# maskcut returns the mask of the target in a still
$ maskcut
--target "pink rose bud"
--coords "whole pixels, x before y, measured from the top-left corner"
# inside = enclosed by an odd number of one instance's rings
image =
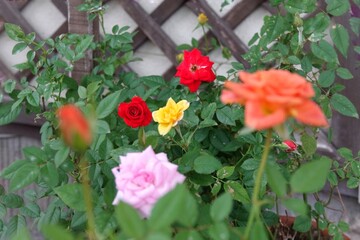
[[[283,144],[286,146],[286,150],[284,151],[288,152],[292,152],[296,150],[297,150],[297,145],[294,141],[290,140],[285,140],[284,142],[283,140]]]
[[[147,218],[151,213],[151,211],[157,200],[173,189],[174,189],[177,184],[182,183],[186,178],[176,170],[178,166],[168,161],[167,155],[164,153],[155,154],[151,146],[150,146],[142,152],[136,153],[129,153],[125,156],[120,156],[120,165],[112,169],[112,171],[115,177],[115,182],[117,190],[118,191],[113,203],[115,205],[122,201],[127,203],[139,211],[142,217]]]

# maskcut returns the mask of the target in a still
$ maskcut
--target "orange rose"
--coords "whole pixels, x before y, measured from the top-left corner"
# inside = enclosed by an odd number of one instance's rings
[[[77,150],[84,150],[90,145],[92,140],[92,136],[89,123],[82,113],[79,108],[74,105],[70,104],[69,105],[65,105],[59,108],[57,112],[57,116],[59,120],[59,126],[64,142],[74,149]]]
[[[245,123],[248,127],[259,130],[268,129],[283,124],[289,117],[293,117],[300,122],[304,124],[313,126],[324,127],[328,125],[327,120],[319,106],[314,102],[311,99],[315,94],[311,84],[306,79],[299,75],[283,70],[273,70],[259,71],[252,73],[240,72],[239,76],[242,82],[238,83],[227,81],[224,86],[225,88],[220,96],[223,103],[237,103],[245,106]]]

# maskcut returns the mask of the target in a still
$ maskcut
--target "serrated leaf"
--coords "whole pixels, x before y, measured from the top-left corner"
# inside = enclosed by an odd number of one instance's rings
[[[18,169],[16,171],[12,177],[10,181],[9,190],[11,191],[15,191],[27,186],[35,181],[39,175],[40,171],[38,166],[29,162],[28,164],[23,165]]]
[[[234,166],[226,166],[222,168],[217,171],[217,177],[221,179],[227,178],[231,176],[234,172],[235,168]]]
[[[140,78],[139,81],[146,85],[147,86],[151,88],[154,87],[158,86],[162,86],[166,85],[164,80],[163,77],[153,75],[155,76],[145,76]]]
[[[315,160],[302,165],[295,172],[290,179],[290,185],[293,192],[300,193],[313,193],[318,191],[324,187],[332,162],[332,160],[326,157],[323,157],[318,160]]]
[[[344,57],[347,57],[347,54],[350,42],[349,39],[349,34],[345,27],[340,24],[336,24],[338,25],[333,26],[330,31],[330,35],[333,42],[337,48],[341,53]]]
[[[349,20],[352,31],[358,36],[359,36],[360,30],[360,18],[356,17],[351,17]]]
[[[305,133],[301,136],[301,139],[302,147],[305,152],[307,156],[309,156],[313,155],[316,151],[317,147],[317,143],[316,139],[312,136],[309,135]]]
[[[18,25],[9,23],[6,23],[4,24],[5,30],[7,34],[12,40],[19,41],[25,37],[25,33],[23,31]]]
[[[13,121],[18,117],[21,111],[21,107],[19,106],[14,109],[12,109],[13,101],[9,101],[11,102],[6,102],[0,103],[0,125],[5,125],[12,122]]]
[[[359,116],[355,107],[349,99],[343,95],[335,93],[331,98],[330,101],[331,106],[337,111],[342,114],[346,116],[354,117],[355,118],[359,118]]]
[[[235,126],[234,114],[232,110],[229,106],[226,106],[220,109],[216,110],[216,116],[218,120],[222,123],[226,125]]]
[[[102,119],[106,117],[112,112],[114,111],[114,110],[120,103],[122,101],[125,99],[125,96],[121,96],[123,95],[121,94],[123,90],[119,90],[109,95],[100,101],[100,102],[97,108],[96,107],[96,112],[98,119]]]
[[[319,77],[318,82],[321,87],[329,87],[334,83],[335,79],[335,72],[332,70],[328,70],[321,72]]]
[[[66,160],[69,155],[70,151],[70,148],[66,146],[64,146],[58,151],[57,152],[54,157],[54,162],[56,167],[58,167]]]
[[[38,92],[36,91],[35,91],[30,94],[26,96],[26,99],[29,104],[36,107],[40,105],[40,96]]]
[[[238,201],[244,204],[247,204],[251,202],[250,198],[247,192],[243,186],[238,182],[232,181],[228,181],[224,183],[224,190],[230,194],[234,200]]]
[[[319,58],[326,61],[327,62],[332,62],[337,63],[339,62],[338,59],[335,49],[329,43],[324,40],[320,40],[318,44],[316,43],[311,43],[311,50],[314,55]]]
[[[11,178],[16,171],[22,166],[28,163],[30,161],[24,160],[17,160],[11,163],[11,164],[1,171],[0,176],[7,179]]]
[[[311,226],[311,220],[308,216],[304,215],[301,215],[296,217],[294,222],[293,229],[299,232],[306,232],[310,230]]]
[[[201,112],[201,118],[205,120],[206,119],[212,119],[215,113],[216,109],[216,103],[211,103],[207,105],[206,105]]]
[[[310,13],[314,11],[316,7],[316,0],[290,0],[286,1],[285,7],[289,12],[294,14],[297,13]]]
[[[12,193],[8,193],[8,194],[0,196],[0,202],[4,204],[7,208],[19,208],[24,205],[23,204],[24,202],[22,197],[16,194]]]
[[[26,228],[26,220],[24,216],[20,215],[14,215],[9,221],[7,225],[7,229],[5,233],[6,237],[6,239],[15,239],[13,238],[20,234],[21,234],[22,229],[25,228]]]
[[[55,190],[54,191],[65,204],[74,209],[80,211],[85,211],[85,205],[84,201],[83,190],[81,184],[74,183],[76,184],[66,184],[53,189]]]
[[[329,0],[327,3],[326,11],[330,14],[334,16],[338,16],[342,15],[350,10],[350,5],[349,0]]]
[[[197,173],[204,174],[208,174],[212,173],[217,170],[221,168],[222,166],[221,162],[216,158],[213,156],[206,154],[207,155],[202,155],[198,157],[194,160],[194,169]]]

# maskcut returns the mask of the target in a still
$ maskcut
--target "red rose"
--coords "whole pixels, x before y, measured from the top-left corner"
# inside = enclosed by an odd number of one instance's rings
[[[118,114],[124,121],[127,125],[133,128],[136,128],[140,126],[146,126],[151,122],[152,116],[150,111],[145,102],[140,97],[134,96],[136,97],[133,97],[130,103],[121,103],[118,108]]]
[[[91,143],[92,139],[92,135],[89,122],[85,117],[79,108],[72,104],[68,104],[61,107],[57,110],[57,116],[59,120],[59,127],[63,138],[65,143],[67,144],[75,150],[81,151],[86,149]]]
[[[184,50],[184,59],[181,64],[177,67],[177,71],[175,75],[176,77],[180,77],[180,83],[189,87],[190,92],[196,92],[198,89],[202,81],[207,82],[211,82],[215,80],[216,76],[212,70],[212,66],[214,63],[210,61],[208,56],[202,56],[200,51],[196,48],[189,52]]]
[[[284,151],[288,152],[292,152],[296,150],[297,150],[297,145],[294,141],[290,140],[286,140],[284,141],[283,142],[283,143],[286,147],[287,149]]]

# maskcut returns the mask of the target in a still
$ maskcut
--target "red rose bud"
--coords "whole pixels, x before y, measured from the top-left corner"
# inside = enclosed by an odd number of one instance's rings
[[[189,88],[190,92],[196,92],[200,86],[201,82],[212,82],[216,79],[216,75],[214,73],[212,69],[213,62],[209,60],[209,56],[202,56],[200,50],[195,48],[191,51],[184,51],[184,58],[180,65],[177,67],[177,71],[175,75],[176,77],[180,77],[180,84],[186,85]]]
[[[141,127],[142,126],[146,126],[150,124],[152,117],[152,115],[146,103],[139,97],[136,96],[131,99],[131,102],[127,103],[121,103],[118,108],[118,113],[119,117],[123,118],[124,122],[129,126],[133,128]]]
[[[297,145],[294,141],[290,140],[285,140],[284,142],[283,140],[283,144],[286,146],[286,150],[284,151],[288,152],[292,152],[296,150],[297,150]]]
[[[59,126],[62,137],[65,143],[75,150],[82,151],[86,149],[90,145],[92,140],[92,136],[89,122],[85,117],[79,108],[74,105],[70,104],[69,105],[65,105],[61,107],[57,110],[57,116],[59,120]]]

